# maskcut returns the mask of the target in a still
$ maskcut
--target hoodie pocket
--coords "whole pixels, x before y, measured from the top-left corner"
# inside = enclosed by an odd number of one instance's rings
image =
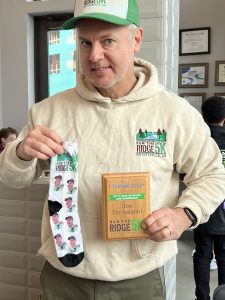
[[[152,260],[157,261],[157,259],[156,255],[153,254],[153,249],[154,247],[153,242],[147,239],[142,239],[144,240],[133,240],[133,246],[136,252],[138,258],[144,259],[148,259]]]

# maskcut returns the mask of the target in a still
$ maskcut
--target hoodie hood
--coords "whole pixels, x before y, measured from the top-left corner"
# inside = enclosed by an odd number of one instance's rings
[[[136,84],[129,94],[115,100],[117,103],[121,103],[128,102],[144,100],[153,96],[163,90],[164,88],[158,81],[158,73],[155,67],[150,63],[146,61],[139,58],[134,58],[134,71],[135,75],[138,80]],[[76,90],[79,95],[86,100],[90,101],[107,103],[116,102],[112,98],[102,96],[98,91],[94,85],[86,78],[85,74],[81,70],[81,72],[78,78],[78,82]]]

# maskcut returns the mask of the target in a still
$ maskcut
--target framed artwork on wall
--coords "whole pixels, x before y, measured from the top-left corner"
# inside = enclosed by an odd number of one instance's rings
[[[202,28],[197,28],[183,29],[179,30],[179,55],[181,56],[186,55],[190,55],[209,54],[210,52],[210,27],[204,27]]]
[[[201,106],[203,102],[206,98],[206,93],[180,93],[179,95],[184,98],[193,106],[200,112],[201,112]]]
[[[225,92],[223,93],[215,93],[215,97],[216,96],[224,97],[225,99]]]
[[[178,84],[179,88],[192,88],[207,87],[208,85],[208,74],[209,64],[207,63],[192,63],[188,64],[179,64]]]
[[[215,85],[217,86],[221,85],[225,85],[225,61],[216,61],[215,66]]]

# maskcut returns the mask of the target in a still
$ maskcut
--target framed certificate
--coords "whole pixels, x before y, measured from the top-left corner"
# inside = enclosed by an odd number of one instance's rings
[[[215,93],[215,96],[219,96],[225,98],[225,92],[223,93]]]
[[[178,83],[179,88],[192,88],[207,87],[208,85],[208,72],[209,64],[207,63],[191,63],[189,64],[179,64],[179,74],[178,78],[179,82]]]
[[[225,85],[225,61],[216,61],[215,68],[215,85],[219,86],[220,85]]]
[[[184,98],[193,106],[200,112],[201,112],[201,106],[203,102],[206,98],[206,93],[181,93],[180,96]]]
[[[203,27],[205,28],[201,28],[181,29],[179,32],[179,52],[180,56],[187,55],[208,54],[210,53],[210,27]]]

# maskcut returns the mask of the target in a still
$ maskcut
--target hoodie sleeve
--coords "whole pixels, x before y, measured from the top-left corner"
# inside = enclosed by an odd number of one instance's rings
[[[186,188],[181,195],[177,207],[189,207],[197,217],[198,221],[195,227],[200,223],[206,222],[210,216],[224,199],[225,197],[225,171],[222,163],[222,159],[220,151],[217,145],[210,135],[210,131],[200,114],[191,107],[187,109],[192,111],[186,116],[186,120],[180,120],[181,127],[179,131],[180,134],[176,138],[174,154],[174,159],[176,170],[180,173],[185,173],[184,182]]]

